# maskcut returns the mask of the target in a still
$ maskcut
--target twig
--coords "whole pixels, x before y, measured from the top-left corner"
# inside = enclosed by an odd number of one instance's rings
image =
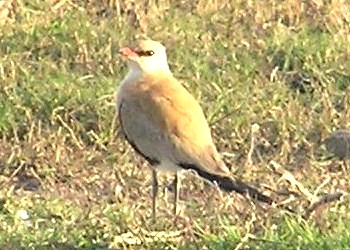
[[[288,171],[282,168],[282,166],[276,162],[272,160],[270,163],[273,167],[275,171],[281,175],[280,180],[282,179],[286,180],[295,188],[302,194],[311,202],[313,202],[314,201],[316,197],[306,188],[299,182],[298,182],[292,174]]]
[[[41,187],[45,188],[44,187],[42,180],[38,174],[32,166],[30,169],[31,170],[29,170],[34,177],[39,182],[41,186]]]
[[[0,184],[0,188],[3,189],[5,185],[6,185],[11,182],[14,178],[23,168],[25,164],[26,163],[21,161],[21,163],[19,165],[9,177],[1,186]]]
[[[63,119],[60,115],[56,114],[56,118],[60,121],[61,125],[68,130],[73,140],[78,147],[79,149],[83,149],[83,144],[80,142],[78,138],[75,134],[73,130]]]
[[[309,217],[310,214],[319,207],[327,203],[329,203],[338,200],[342,197],[344,193],[342,192],[338,192],[334,193],[326,194],[325,195],[320,198],[320,199],[309,206],[306,211],[305,216],[306,218]]]
[[[330,182],[331,178],[332,177],[327,177],[316,189],[314,193],[315,198],[316,197],[322,188],[328,184]]]
[[[249,151],[247,155],[247,159],[245,165],[246,163],[246,167],[252,166],[253,165],[253,161],[252,159],[255,147],[256,137],[258,130],[259,132],[260,127],[257,123],[253,123],[251,127],[251,142]]]

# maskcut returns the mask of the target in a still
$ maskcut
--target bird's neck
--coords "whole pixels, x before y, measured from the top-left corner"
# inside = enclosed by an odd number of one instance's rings
[[[122,85],[126,85],[134,83],[132,82],[137,82],[138,79],[142,78],[143,72],[141,70],[135,69],[129,69],[128,73],[127,74],[124,78],[121,84]]]
[[[167,77],[171,77],[173,75],[172,74],[169,68],[149,71],[150,70],[143,70],[136,68],[130,68],[129,71],[121,83],[121,86],[126,85],[124,86],[129,85],[128,86],[136,84],[140,82],[140,80],[147,79],[154,79]]]

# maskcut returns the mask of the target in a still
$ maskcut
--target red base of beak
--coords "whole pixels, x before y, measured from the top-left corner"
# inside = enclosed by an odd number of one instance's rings
[[[123,47],[125,48],[121,48],[119,51],[120,54],[126,57],[134,56],[138,56],[137,54],[132,48],[128,47]]]

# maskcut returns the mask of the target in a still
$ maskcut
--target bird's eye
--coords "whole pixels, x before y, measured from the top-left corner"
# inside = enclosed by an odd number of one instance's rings
[[[154,51],[150,50],[146,51],[145,52],[145,56],[152,56],[154,53]]]
[[[140,56],[147,56],[145,57],[151,56],[155,53],[153,52],[155,51],[149,50],[145,51],[137,51],[137,54]]]

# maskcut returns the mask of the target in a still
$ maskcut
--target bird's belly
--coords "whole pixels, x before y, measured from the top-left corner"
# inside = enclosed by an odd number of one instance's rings
[[[154,166],[155,169],[160,171],[169,172],[177,172],[184,169],[181,168],[177,165],[170,161],[166,160],[162,160],[160,164]]]

